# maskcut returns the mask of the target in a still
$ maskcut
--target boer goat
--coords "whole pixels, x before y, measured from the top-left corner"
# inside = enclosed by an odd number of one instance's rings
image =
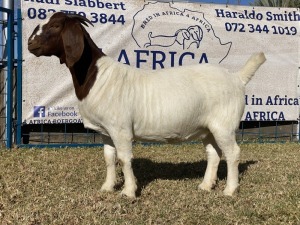
[[[133,157],[132,152],[132,140],[172,143],[192,140],[196,138],[202,138],[207,154],[208,162],[203,181],[198,188],[210,191],[216,182],[218,165],[223,152],[227,163],[227,181],[224,195],[232,195],[238,187],[238,169],[240,150],[236,142],[235,133],[244,110],[245,86],[257,70],[266,61],[263,53],[254,54],[243,67],[237,73],[230,73],[221,67],[208,64],[174,68],[155,71],[138,69],[116,62],[101,51],[92,40],[83,25],[92,24],[89,20],[78,15],[68,15],[59,12],[52,15],[47,22],[36,27],[28,41],[28,50],[37,57],[55,55],[70,69],[81,115],[85,127],[98,131],[103,135],[104,153],[107,169],[106,180],[100,190],[105,191],[113,191],[116,183],[115,161],[116,157],[121,161],[125,180],[124,187],[121,193],[134,198],[137,187],[131,163]]]

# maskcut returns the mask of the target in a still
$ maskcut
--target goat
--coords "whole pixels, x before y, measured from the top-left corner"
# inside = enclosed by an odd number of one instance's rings
[[[52,15],[48,21],[42,25],[37,26],[28,40],[28,50],[36,56],[57,56],[61,63],[65,63],[71,73],[81,115],[85,127],[98,131],[102,134],[104,147],[104,156],[107,168],[106,179],[100,190],[104,191],[113,191],[116,183],[115,161],[117,157],[122,163],[122,168],[125,180],[124,187],[121,194],[134,198],[137,187],[131,163],[133,157],[132,150],[132,144],[133,140],[173,143],[192,140],[196,138],[202,138],[207,153],[208,161],[204,177],[199,189],[210,191],[216,183],[218,165],[223,152],[227,163],[227,181],[223,194],[232,196],[238,187],[238,169],[240,149],[236,142],[235,133],[243,113],[245,105],[245,86],[257,70],[266,60],[263,53],[254,54],[238,72],[230,73],[221,67],[208,64],[201,64],[155,71],[134,68],[115,61],[103,53],[92,40],[83,25],[92,24],[89,20],[78,15],[69,15],[59,12]]]

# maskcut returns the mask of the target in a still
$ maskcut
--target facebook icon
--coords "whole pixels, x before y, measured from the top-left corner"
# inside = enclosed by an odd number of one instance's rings
[[[45,117],[45,106],[34,106],[34,117]]]

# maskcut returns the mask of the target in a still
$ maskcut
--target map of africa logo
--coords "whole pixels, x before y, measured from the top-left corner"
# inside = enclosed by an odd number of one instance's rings
[[[230,51],[232,42],[223,43],[220,37],[217,36],[212,24],[206,19],[204,13],[186,8],[182,9],[176,8],[174,3],[154,2],[149,2],[144,4],[143,8],[136,13],[133,18],[134,23],[133,25],[131,34],[138,47],[145,49],[165,49],[184,52],[187,51],[204,53],[215,60],[213,63],[221,63],[226,58]]]

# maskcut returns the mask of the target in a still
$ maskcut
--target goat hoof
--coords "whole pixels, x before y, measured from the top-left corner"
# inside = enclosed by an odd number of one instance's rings
[[[129,198],[134,198],[132,199],[136,198],[135,191],[127,190],[128,189],[123,189],[121,192],[121,196],[125,196]]]
[[[238,186],[237,188],[228,188],[226,187],[223,192],[224,195],[227,196],[233,196],[235,192],[239,191],[238,190]]]
[[[229,191],[225,189],[223,192],[224,195],[227,196],[233,196],[233,193],[235,192]]]
[[[104,183],[101,188],[100,190],[103,192],[113,192],[114,190],[114,184],[112,185],[113,184]]]
[[[198,186],[198,190],[202,190],[210,192],[211,190],[211,185],[205,184],[206,183],[202,183]]]

